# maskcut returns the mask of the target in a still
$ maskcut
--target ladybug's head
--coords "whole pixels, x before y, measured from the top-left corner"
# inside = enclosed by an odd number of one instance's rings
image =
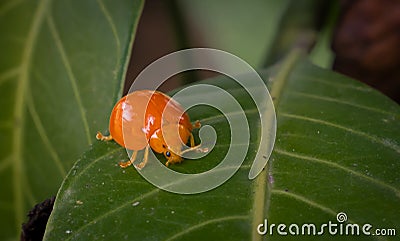
[[[182,162],[182,158],[180,155],[183,143],[187,143],[190,133],[190,132],[181,125],[167,125],[163,126],[163,130],[159,129],[154,132],[151,136],[149,140],[150,147],[157,153],[163,153],[167,160],[166,165],[178,163]],[[163,131],[164,133],[166,136],[163,135]]]
[[[166,165],[166,166],[170,166],[168,165],[171,164],[180,163],[182,161],[182,157],[177,154],[174,153],[174,152],[167,148],[165,148],[165,151],[163,153],[167,160]]]

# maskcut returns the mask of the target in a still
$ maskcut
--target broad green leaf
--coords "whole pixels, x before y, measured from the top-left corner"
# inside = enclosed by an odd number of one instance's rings
[[[254,180],[248,180],[248,173],[254,157],[260,130],[258,114],[253,103],[245,91],[228,78],[217,78],[205,82],[222,87],[233,95],[245,109],[251,131],[251,145],[243,166],[231,179],[216,189],[196,195],[181,195],[169,193],[156,188],[142,178],[134,168],[121,169],[117,163],[128,158],[125,149],[112,142],[96,142],[89,151],[84,154],[71,170],[58,193],[54,209],[49,221],[45,236],[46,240],[218,240],[279,240],[283,237],[276,234],[276,226],[273,235],[260,236],[257,232],[257,226],[267,218],[270,224],[295,224],[313,223],[318,226],[330,222],[337,224],[336,213],[345,212],[349,219],[346,223],[361,224],[370,223],[374,228],[398,228],[400,224],[400,176],[400,108],[388,98],[364,85],[341,75],[317,67],[295,54],[280,65],[262,73],[263,78],[267,81],[276,105],[278,124],[277,141],[271,158],[266,169]],[[229,126],[222,114],[210,107],[200,107],[188,110],[192,120],[199,119],[202,123],[211,125],[217,130],[218,138],[215,149],[201,160],[187,160],[179,165],[171,166],[174,170],[187,173],[200,172],[210,169],[220,161],[229,147]],[[325,240],[346,240],[352,237],[344,235],[330,235],[326,229],[324,237],[310,236],[311,241],[321,237]],[[363,236],[363,240],[387,239],[385,237]],[[208,98],[213,98],[213,93],[204,93]],[[228,116],[235,113],[222,113]]]
[[[117,4],[110,0],[70,1],[18,1],[11,0],[0,3],[0,45],[2,49],[0,60],[0,105],[2,112],[0,116],[0,184],[2,192],[0,214],[0,239],[4,240],[19,237],[21,224],[26,218],[27,213],[35,204],[55,195],[63,179],[75,160],[95,141],[94,135],[96,131],[107,126],[109,112],[121,92],[134,33],[142,7],[142,1],[122,1]]]

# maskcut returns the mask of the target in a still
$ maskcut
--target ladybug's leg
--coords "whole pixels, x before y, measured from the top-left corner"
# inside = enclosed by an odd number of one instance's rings
[[[105,136],[100,132],[97,132],[96,137],[97,140],[105,141],[109,141],[113,139],[111,135]]]
[[[196,120],[198,121],[194,121],[196,122],[192,125],[193,129],[197,129],[201,127],[201,124],[199,120]]]
[[[190,147],[194,148],[193,147],[195,146],[194,137],[192,133],[191,132],[189,137],[190,143]],[[201,124],[199,120],[198,120],[192,125],[193,129],[196,129],[201,127]]]
[[[189,136],[190,142],[190,147],[194,147],[195,146],[194,137],[192,133],[190,133],[190,138]]]
[[[135,161],[137,154],[138,151],[133,151],[132,155],[129,161],[123,162],[119,162],[119,166],[122,168],[126,168],[133,164],[134,160]]]
[[[209,151],[209,149],[207,148],[201,148],[201,144],[197,145],[195,145],[194,138],[193,134],[191,132],[189,137],[190,143],[190,148],[185,150],[180,153],[181,155],[185,153],[193,151],[202,152],[204,153]]]
[[[134,166],[140,170],[141,169],[147,164],[149,152],[149,146],[150,145],[146,146],[144,154],[144,157],[142,162]]]
[[[191,132],[189,136],[190,146],[192,148],[187,149],[180,153],[183,154],[191,151],[204,152],[208,152],[208,148],[201,148],[201,144],[200,144],[196,146],[194,141],[194,137],[192,133]],[[199,128],[201,125],[199,121],[196,121],[194,125],[193,123],[193,128]]]

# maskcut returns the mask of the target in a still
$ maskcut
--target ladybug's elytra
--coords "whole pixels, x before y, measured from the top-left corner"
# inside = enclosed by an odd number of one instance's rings
[[[195,125],[191,123],[188,115],[179,104],[168,96],[158,91],[142,90],[130,93],[119,100],[113,109],[110,118],[109,128],[110,136],[103,136],[99,131],[95,138],[105,141],[114,140],[120,145],[128,149],[133,151],[130,161],[124,162],[118,163],[123,169],[129,166],[135,161],[138,151],[145,149],[144,160],[135,167],[141,169],[146,165],[148,157],[149,145],[156,153],[163,153],[167,160],[166,165],[182,162],[182,143],[187,143],[189,140],[191,148],[185,151],[198,149],[199,146],[194,146],[194,138],[192,132],[193,128],[200,128],[200,122],[196,120]],[[164,116],[164,120],[162,124],[162,116],[168,102],[170,102],[169,106]],[[162,135],[166,133],[166,137]]]

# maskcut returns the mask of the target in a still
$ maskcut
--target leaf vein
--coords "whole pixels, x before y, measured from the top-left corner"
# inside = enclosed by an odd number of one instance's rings
[[[313,118],[305,116],[303,116],[292,114],[285,113],[281,113],[278,115],[285,117],[302,120],[320,124],[332,127],[346,131],[352,133],[370,140],[371,141],[380,144],[389,148],[397,152],[398,153],[400,153],[400,147],[396,144],[392,142],[383,139],[361,131],[357,130],[344,126],[338,124],[323,120]]]
[[[115,39],[116,45],[117,61],[116,66],[114,71],[114,75],[117,75],[117,71],[120,65],[121,51],[121,44],[120,39],[118,35],[116,26],[112,17],[104,4],[105,3],[101,0],[97,0],[98,5],[99,5],[101,10],[108,22],[112,31],[113,35]]]
[[[31,67],[31,62],[38,35],[40,31],[47,8],[49,0],[41,0],[38,4],[32,19],[32,23],[29,29],[27,37],[22,54],[21,70],[18,77],[15,98],[14,121],[22,124],[25,118],[26,98],[26,92],[29,85],[29,75]],[[19,230],[24,217],[24,202],[22,190],[21,176],[24,174],[23,161],[23,143],[24,125],[20,124],[14,128],[12,153],[13,157],[13,181],[15,217],[16,230]]]
[[[28,110],[31,115],[34,124],[39,134],[39,135],[43,142],[45,147],[49,153],[56,166],[62,177],[65,177],[66,173],[66,171],[57,153],[57,152],[51,143],[46,132],[39,115],[38,114],[35,107],[34,102],[30,94],[28,94],[28,98],[29,98],[27,102],[28,104]]]
[[[289,192],[282,190],[275,189],[271,191],[272,193],[273,194],[282,195],[290,197],[307,204],[310,206],[317,208],[331,215],[336,216],[337,212],[325,206],[315,202],[301,195],[293,193],[294,192]]]
[[[317,78],[310,78],[308,75],[306,79],[306,81],[309,81],[321,83],[323,84],[332,86],[340,89],[341,88],[346,88],[360,91],[365,92],[371,92],[372,89],[370,88],[359,86],[352,85],[339,83],[335,82],[328,81]]]
[[[336,217],[337,214],[338,213],[333,210],[325,206],[307,198],[301,195],[293,193],[294,192],[288,192],[284,190],[274,189],[276,190],[272,190],[272,194],[274,194],[291,197],[292,198],[307,204],[308,205],[319,209],[335,217]],[[347,222],[355,224],[356,223],[358,223],[351,219],[348,219]]]
[[[399,114],[397,114],[379,109],[362,105],[347,101],[345,101],[329,97],[321,96],[307,93],[301,92],[290,92],[296,95],[308,98],[316,99],[325,101],[330,102],[332,102],[340,104],[352,106],[358,108],[367,110],[384,114],[389,115],[393,115],[397,116]]]
[[[6,169],[10,166],[11,166],[13,159],[11,155],[9,156],[8,156],[4,158],[0,161],[0,172],[4,171]]]
[[[231,117],[235,115],[241,115],[242,113],[249,114],[258,113],[258,109],[256,108],[252,109],[247,109],[243,111],[231,112],[224,114],[220,114],[216,115],[206,118],[201,119],[201,122],[210,122],[225,118],[227,117],[225,116],[229,116]]]
[[[31,183],[28,181],[28,177],[26,176],[23,177],[24,187],[24,193],[28,202],[29,206],[33,207],[33,206],[37,204],[38,202],[34,195],[32,191],[32,188],[30,187]]]
[[[63,44],[56,27],[52,16],[48,14],[47,17],[47,24],[58,50],[65,68],[72,87],[74,96],[77,103],[78,107],[80,113],[88,144],[91,145],[92,143],[90,131],[86,114],[77,83],[77,80],[74,74],[65,50]]]
[[[372,178],[349,168],[328,160],[324,160],[319,158],[302,155],[289,152],[276,148],[274,151],[280,154],[296,158],[318,163],[330,166],[344,171],[367,180],[375,184],[383,187],[392,191],[400,198],[400,190],[380,180]]]
[[[154,188],[154,189],[143,194],[132,200],[122,203],[118,206],[98,216],[89,222],[82,226],[76,231],[75,230],[74,235],[78,235],[81,231],[93,224],[94,224],[112,214],[117,212],[122,209],[138,201],[142,201],[147,198],[159,192],[164,188],[161,187],[159,188]],[[176,184],[176,182],[171,182],[173,183],[166,183],[165,187]],[[66,240],[70,240],[75,236],[71,236],[66,239]],[[80,174],[85,171],[88,167],[86,167]],[[92,164],[93,162],[89,163]]]
[[[116,152],[121,150],[123,148],[117,148],[97,158],[92,161],[86,166],[78,173],[76,174],[75,178],[77,178],[87,171],[88,169],[99,161],[100,161],[113,154]]]
[[[8,2],[9,3],[3,4],[0,8],[0,17],[4,15],[8,12],[17,7],[22,3],[25,1],[23,0],[12,0]]]
[[[279,135],[283,137],[297,138],[302,139],[308,139],[310,140],[324,142],[324,143],[333,145],[338,143],[335,141],[330,141],[326,139],[318,138],[320,137],[315,137],[308,135],[299,134],[289,133],[283,133]]]
[[[229,216],[211,219],[206,221],[204,221],[186,228],[180,232],[179,232],[172,236],[166,239],[166,241],[170,241],[185,235],[197,229],[199,229],[205,226],[212,224],[229,221],[236,220],[247,220],[250,218],[246,215],[232,215],[234,216]]]
[[[11,80],[14,77],[18,77],[18,76],[20,73],[21,69],[18,67],[14,68],[8,70],[4,72],[0,75],[0,85],[1,85],[7,81],[7,80]]]
[[[115,208],[110,210],[107,212],[103,213],[103,214],[98,216],[89,222],[84,225],[82,225],[79,229],[74,232],[74,235],[68,237],[66,240],[70,240],[77,235],[83,230],[92,225],[93,224],[97,223],[100,220],[124,208],[125,208],[133,203],[138,202],[136,201],[142,200],[151,196],[160,191],[160,189],[158,188],[154,188],[153,190],[141,195],[138,197],[134,199],[123,203]]]

